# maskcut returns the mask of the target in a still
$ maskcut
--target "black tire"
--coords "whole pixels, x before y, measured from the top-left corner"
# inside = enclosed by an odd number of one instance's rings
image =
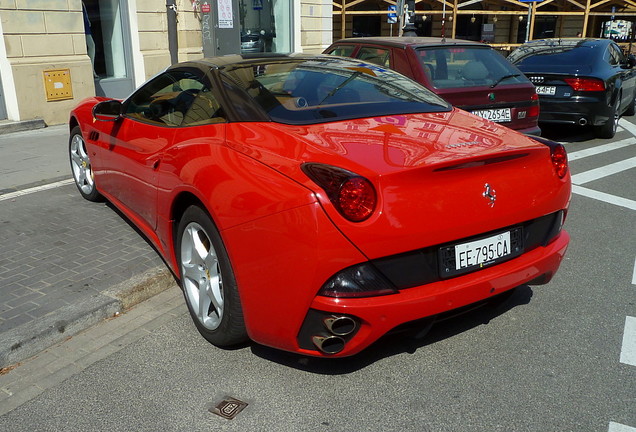
[[[595,127],[595,136],[598,138],[612,138],[615,136],[618,125],[620,115],[619,111],[620,101],[620,94],[616,99],[608,120],[605,124]]]
[[[76,185],[82,197],[89,201],[96,202],[103,200],[103,196],[99,193],[95,184],[90,157],[87,151],[86,145],[79,126],[77,126],[72,129],[69,140],[69,158],[71,167],[71,171]]]
[[[207,212],[197,206],[189,206],[179,221],[176,242],[176,254],[179,267],[181,285],[188,309],[196,327],[203,337],[214,345],[225,347],[240,344],[248,339],[245,327],[240,299],[236,281],[229,258],[219,233]]]
[[[624,113],[625,116],[634,116],[636,113],[636,90],[635,90],[632,98],[630,103]]]

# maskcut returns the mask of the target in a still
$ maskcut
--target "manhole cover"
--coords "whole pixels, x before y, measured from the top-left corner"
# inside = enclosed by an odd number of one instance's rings
[[[211,412],[222,417],[230,420],[235,418],[248,404],[237,399],[229,397],[226,397],[225,399],[214,407],[209,410]]]

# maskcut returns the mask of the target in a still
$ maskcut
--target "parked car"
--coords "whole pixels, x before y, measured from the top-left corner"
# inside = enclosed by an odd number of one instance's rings
[[[224,347],[250,339],[275,348],[315,356],[354,355],[397,326],[491,299],[522,284],[546,284],[557,271],[570,239],[563,226],[572,190],[564,146],[541,138],[532,138],[457,109],[413,81],[375,65],[334,56],[277,55],[264,57],[227,56],[173,65],[146,83],[124,101],[94,97],[83,101],[71,112],[69,150],[71,170],[80,194],[91,202],[106,197],[145,234],[180,281],[191,317],[200,333],[210,342]]]
[[[260,31],[252,32],[248,30],[247,32],[241,34],[241,54],[250,53],[255,53],[264,52],[262,38]]]
[[[423,85],[455,106],[526,134],[540,135],[541,131],[538,125],[539,107],[539,100],[532,83],[514,66],[490,46],[482,43],[462,40],[418,37],[371,37],[367,38],[352,38],[339,40],[326,49],[324,53],[355,58],[395,70]]]
[[[540,98],[541,112],[539,118],[539,123],[552,123],[585,126],[592,125],[598,138],[611,138],[615,135],[620,115],[636,115],[636,62],[633,56],[626,57],[616,43],[608,39],[593,39],[572,38],[568,39],[547,39],[527,42],[516,49],[508,57],[535,85]]]

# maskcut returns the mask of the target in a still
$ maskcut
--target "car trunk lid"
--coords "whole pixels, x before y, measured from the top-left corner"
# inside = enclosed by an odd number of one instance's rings
[[[306,126],[262,125],[237,125],[236,128],[251,128],[253,138],[247,146],[241,146],[242,151],[247,152],[314,191],[328,214],[341,231],[369,258],[376,258],[448,242],[488,232],[548,214],[567,205],[570,184],[555,176],[548,147],[508,129],[458,110],[452,112],[384,117]],[[349,222],[341,216],[319,187],[302,172],[300,165],[308,162],[337,166],[367,178],[375,185],[379,198],[375,213],[366,221],[359,223]],[[262,127],[269,128],[273,138],[267,141],[257,138]],[[289,138],[299,140],[300,145],[289,145]]]

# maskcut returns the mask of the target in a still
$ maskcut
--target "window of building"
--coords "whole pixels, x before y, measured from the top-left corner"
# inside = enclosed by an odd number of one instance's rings
[[[239,0],[239,14],[241,33],[241,53],[277,52],[287,53],[292,51],[292,8],[290,0]]]

